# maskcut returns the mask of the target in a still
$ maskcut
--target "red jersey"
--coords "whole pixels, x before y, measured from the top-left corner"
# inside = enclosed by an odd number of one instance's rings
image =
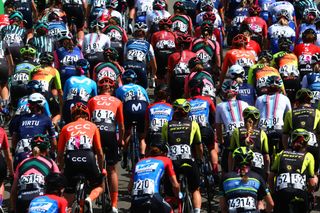
[[[151,44],[155,50],[173,49],[175,49],[176,45],[175,46],[176,39],[176,35],[174,32],[163,30],[159,31],[154,33],[153,34],[151,38]]]
[[[0,128],[0,148],[1,150],[5,150],[9,148],[9,144],[7,135],[5,130],[1,127]]]
[[[170,77],[173,73],[173,72],[177,74],[187,74],[189,73],[188,64],[189,60],[194,57],[196,57],[196,53],[193,52],[189,50],[183,50],[182,52],[178,51],[171,54],[168,59],[168,72]],[[181,73],[184,72],[186,73]]]
[[[81,118],[76,121],[70,123],[64,126],[61,131],[59,138],[58,147],[58,153],[64,153],[65,148],[67,151],[83,149],[101,150],[100,134],[99,130],[95,124],[89,121],[88,121]]]
[[[250,40],[247,45],[246,48],[247,50],[251,50],[257,57],[260,53],[261,51],[261,48],[259,44],[255,41],[251,39]]]
[[[300,43],[302,44],[297,44],[294,49],[294,53],[298,58],[299,59],[299,63],[302,63],[311,62],[311,58],[314,54],[319,53],[320,53],[320,47],[314,44],[310,43]]]
[[[0,17],[0,28],[3,28],[1,27],[5,26],[9,25],[9,15],[7,14],[1,14]]]
[[[268,30],[268,26],[265,20],[260,17],[256,16],[252,16],[254,17],[248,17],[244,19],[243,23],[244,23],[248,24],[251,29],[257,34],[260,34],[264,37],[262,38],[267,38]]]

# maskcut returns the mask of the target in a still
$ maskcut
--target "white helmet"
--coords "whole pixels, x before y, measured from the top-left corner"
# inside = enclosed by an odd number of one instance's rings
[[[28,103],[37,103],[39,106],[43,107],[45,105],[46,101],[45,97],[42,94],[38,93],[34,93],[30,95],[28,99]]]
[[[228,68],[227,75],[226,74],[227,78],[234,79],[238,77],[239,77],[243,78],[245,74],[245,71],[243,67],[237,64],[236,65],[232,65],[229,69]]]

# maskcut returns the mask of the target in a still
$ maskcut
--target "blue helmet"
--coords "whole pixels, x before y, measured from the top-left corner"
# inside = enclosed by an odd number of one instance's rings
[[[83,75],[87,74],[90,68],[90,63],[85,59],[80,59],[77,61],[76,62],[75,66],[78,71],[80,71],[80,74]]]
[[[27,87],[28,91],[32,92],[33,90],[37,92],[41,92],[42,90],[42,86],[40,82],[36,80],[32,80],[28,82]]]
[[[128,81],[128,79],[132,79],[132,82],[135,82],[137,79],[137,75],[134,70],[129,69],[125,71],[122,75],[122,81],[125,83],[129,82]]]

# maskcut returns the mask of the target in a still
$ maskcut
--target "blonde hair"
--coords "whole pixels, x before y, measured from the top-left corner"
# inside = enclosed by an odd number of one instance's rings
[[[32,150],[32,154],[34,157],[38,157],[40,154],[41,153],[39,147],[35,146]]]

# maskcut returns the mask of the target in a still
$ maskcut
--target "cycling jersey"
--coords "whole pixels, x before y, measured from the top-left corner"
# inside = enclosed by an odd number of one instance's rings
[[[54,39],[54,41],[56,41],[58,40],[60,35],[63,34],[67,34],[68,32],[68,28],[66,24],[62,21],[55,21],[53,22],[49,22],[48,24],[49,26],[48,31],[48,35]]]
[[[47,67],[40,67],[30,73],[30,80],[36,80],[41,83],[42,92],[51,92],[51,85],[52,81],[54,81],[55,89],[59,90],[63,90],[62,89],[60,78],[60,75],[58,70],[50,66],[45,66]]]
[[[5,130],[1,126],[0,128],[0,150],[9,150],[10,148],[10,147],[7,134]],[[0,183],[2,184],[7,176],[8,170],[7,166],[7,162],[5,160],[3,155],[1,153],[0,155]]]
[[[125,45],[128,41],[128,37],[126,32],[124,29],[117,25],[108,25],[101,31],[109,37],[110,41],[110,46],[114,48],[118,51],[119,55],[119,61],[122,62],[123,60],[123,50]]]
[[[198,123],[200,127],[207,127],[214,124],[214,119],[213,117],[216,110],[215,106],[211,99],[205,96],[198,95],[193,97],[189,99],[188,100],[191,106],[190,113],[189,111],[189,116],[190,120],[195,121]]]
[[[241,83],[243,84],[239,84],[239,92],[236,99],[244,101],[248,103],[248,105],[253,106],[255,102],[256,95],[256,91],[254,87],[254,86],[251,85],[247,83]]]
[[[269,8],[271,4],[275,2],[275,0],[258,0],[258,5],[259,5],[261,9],[260,16],[262,18],[267,22],[269,19]]]
[[[134,61],[146,63],[150,61],[150,60],[154,58],[154,52],[153,48],[148,41],[141,39],[130,39],[126,45],[125,48],[124,53],[126,57],[125,60],[130,61]]]
[[[147,14],[148,13],[152,11],[153,7],[153,0],[137,0],[135,1],[136,15],[137,17],[142,16],[146,16]]]
[[[26,0],[22,1],[18,0],[14,0],[14,5],[16,10],[21,12],[26,23],[24,23],[24,25],[26,28],[27,29],[32,29],[33,23],[33,9],[32,11],[33,6],[31,5],[35,2],[32,0]]]
[[[88,12],[90,12],[89,23],[90,23],[94,20],[96,20],[98,15],[100,11],[106,8],[106,1],[100,0],[88,0],[87,2],[91,7],[91,11]]]
[[[221,48],[223,44],[222,45],[223,36],[221,30],[217,28],[214,28],[213,30],[211,39],[214,41],[218,42],[220,48],[221,50]],[[195,28],[194,33],[194,37],[197,38],[202,37],[202,35],[201,26],[199,26]]]
[[[86,3],[86,1],[82,0],[62,0],[62,3],[63,9],[65,12],[67,16],[67,22],[69,23],[73,23],[76,25],[77,29],[82,29],[84,25],[85,17],[85,10],[87,6]]]
[[[16,111],[15,115],[20,115],[28,113],[30,113],[29,104],[28,102],[29,96],[25,96],[21,98],[20,98],[18,102]],[[48,102],[46,99],[43,107],[44,109],[44,113],[49,117],[51,117],[51,114]]]
[[[66,49],[63,47],[59,47],[54,53],[54,60],[55,68],[56,68],[60,71],[61,81],[63,86],[64,84],[68,78],[72,76],[77,75],[77,72],[74,65],[79,59],[83,59],[83,55],[81,51],[78,47],[74,47],[72,51],[70,52]]]
[[[267,187],[265,182],[260,175],[250,170],[246,175],[248,177],[247,181],[243,181],[239,173],[233,171],[225,174],[222,179],[221,184],[221,193],[225,198],[227,202],[229,212],[256,212],[257,207],[259,198],[262,198],[271,193]]]
[[[214,15],[215,13],[216,19],[213,24],[214,28],[218,28],[220,29],[224,27],[224,25],[222,21],[221,17],[217,9],[213,9],[212,13],[213,11]],[[205,11],[200,13],[196,16],[196,24],[199,26],[201,26],[203,22],[203,18],[204,14],[208,13]]]
[[[280,51],[279,48],[278,44],[280,36],[281,37],[285,37],[290,39],[293,43],[295,42],[296,34],[294,30],[289,26],[285,26],[281,25],[278,23],[271,25],[268,29],[268,38],[270,42],[270,48],[273,54],[278,52]],[[293,50],[293,45],[291,45],[290,49]]]
[[[319,99],[320,101],[320,73],[317,73],[313,72],[305,75],[304,76],[301,83],[301,87],[303,88],[307,88],[311,90],[314,96],[312,102],[311,100],[312,105],[316,108],[318,107]]]
[[[139,85],[131,83],[119,87],[116,91],[116,97],[120,99],[123,103],[125,103],[129,101],[135,100],[148,102],[149,103],[150,101],[147,93],[145,89]]]
[[[58,213],[67,213],[68,211],[68,203],[66,199],[62,197],[56,196],[58,195],[49,194],[45,194],[45,195],[35,198],[31,201],[29,209],[29,213],[39,213],[43,212]]]
[[[238,128],[244,126],[244,122],[242,114],[244,109],[248,107],[249,106],[246,102],[239,100],[230,100],[228,101],[222,102],[217,105],[216,109],[215,122],[218,124],[223,124],[224,126],[224,131],[225,135],[230,136],[235,128]],[[228,145],[225,146],[228,147]]]
[[[320,50],[319,46],[316,45],[311,43],[303,43],[296,45],[293,52],[298,58],[298,67],[302,77],[308,73],[314,72],[311,64],[311,59],[314,54],[320,52]]]
[[[9,25],[9,15],[7,14],[1,14],[0,17],[0,29],[1,31],[2,27]]]
[[[95,56],[98,57],[100,56],[100,59],[103,59],[103,50],[106,48],[110,47],[110,38],[106,35],[102,33],[90,33],[86,35],[85,35],[82,47],[82,51],[86,58],[91,59]]]
[[[1,127],[0,128],[0,148],[1,150],[5,150],[10,147],[9,144],[7,135],[5,130]]]
[[[246,47],[246,49],[251,51],[255,54],[256,58],[261,52],[261,48],[259,43],[256,43],[258,42],[252,39],[248,39],[248,43]]]
[[[288,21],[293,21],[295,16],[295,11],[294,7],[291,2],[285,1],[276,1],[270,5],[268,9],[272,19],[272,23],[278,22],[277,21],[276,15],[279,11],[284,10],[286,10],[290,15],[289,19],[291,19]],[[289,25],[293,30],[295,30],[295,28],[294,23]]]
[[[186,15],[172,15],[170,18],[170,19],[172,22],[172,29],[174,32],[186,34],[192,35],[192,31],[193,27],[192,21],[190,17]]]
[[[118,19],[120,23],[119,25],[122,27],[123,27],[123,23],[122,23],[123,21],[122,14],[116,10],[107,8],[105,9],[100,9],[100,11],[98,12],[96,20],[107,20],[111,17],[115,17],[118,18]]]
[[[161,136],[161,131],[162,127],[164,124],[172,119],[173,113],[172,105],[169,104],[165,102],[157,102],[148,106],[147,110],[145,115],[146,123],[148,123],[149,128],[148,130],[150,134],[160,134]],[[152,141],[154,140],[152,137]]]
[[[282,130],[282,129],[284,122],[284,117],[285,113],[291,110],[291,105],[290,101],[288,97],[282,94],[276,93],[277,94],[269,95],[264,95],[260,96],[257,98],[255,106],[259,109],[260,113],[260,117],[259,126],[264,130]]]
[[[34,47],[36,48],[37,52],[37,58],[39,58],[40,54],[44,52],[54,53],[53,52],[55,47],[54,46],[54,39],[52,37],[48,36],[35,36],[29,40],[28,43],[29,43]]]
[[[121,85],[120,75],[124,72],[123,66],[122,68],[118,63],[106,62],[101,62],[94,67],[93,77],[92,78],[97,81],[98,81],[104,77],[108,77],[114,81],[118,81]]]
[[[3,85],[7,84],[9,76],[9,68],[7,59],[7,55],[9,55],[8,48],[6,43],[2,41],[0,41],[0,84]]]
[[[146,23],[151,34],[155,32],[159,31],[159,27],[158,25],[160,20],[162,19],[166,19],[170,17],[171,15],[168,11],[164,10],[154,10],[147,13],[146,18]]]
[[[243,23],[245,23],[249,25],[249,28],[253,30],[254,34],[262,36],[265,40],[267,38],[268,28],[268,26],[265,20],[260,17],[256,16],[251,16],[244,19]],[[253,37],[255,36],[253,35],[252,35]]]
[[[26,41],[26,36],[27,34],[25,29],[19,26],[15,25],[7,25],[9,26],[4,26],[1,30],[0,35],[1,33],[1,40],[5,41],[9,47],[13,47],[17,46],[19,47],[23,46],[25,39]]]

